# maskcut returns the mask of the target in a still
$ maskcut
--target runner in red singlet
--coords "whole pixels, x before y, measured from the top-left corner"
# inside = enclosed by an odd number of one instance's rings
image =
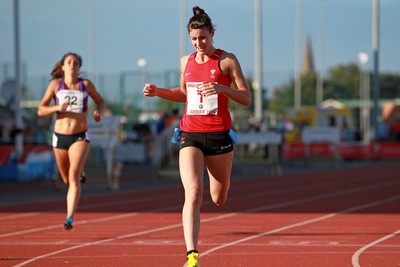
[[[145,96],[158,96],[165,99],[178,102],[187,102],[180,124],[181,134],[179,141],[180,148],[179,157],[179,166],[181,178],[185,192],[185,201],[182,213],[182,217],[187,254],[187,261],[186,266],[199,267],[198,239],[200,230],[200,209],[203,197],[203,190],[204,168],[206,166],[209,178],[212,201],[217,205],[223,205],[226,201],[230,185],[230,179],[233,160],[233,142],[229,134],[231,126],[231,119],[228,109],[228,100],[231,99],[246,106],[250,106],[251,98],[245,78],[242,72],[240,64],[234,54],[218,49],[213,46],[214,27],[209,16],[200,7],[193,7],[194,16],[190,19],[187,27],[190,38],[195,50],[193,54],[182,57],[181,62],[181,87],[172,89],[160,88],[152,84],[145,84],[143,91]]]

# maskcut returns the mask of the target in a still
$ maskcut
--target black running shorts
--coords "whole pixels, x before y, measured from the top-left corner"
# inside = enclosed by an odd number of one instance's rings
[[[61,149],[68,150],[71,145],[76,142],[80,141],[84,141],[90,143],[89,137],[87,131],[83,131],[85,132],[82,132],[70,135],[61,134],[57,133],[53,133],[52,143],[53,147]]]
[[[179,143],[180,149],[187,147],[195,147],[200,149],[203,153],[203,154],[208,156],[212,155],[216,155],[228,153],[233,151],[233,143],[231,138],[229,135],[229,130],[221,132],[198,133],[192,132],[186,132],[182,131],[180,141]]]

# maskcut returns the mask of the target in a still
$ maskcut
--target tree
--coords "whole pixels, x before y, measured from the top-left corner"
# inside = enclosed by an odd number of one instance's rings
[[[392,74],[381,74],[379,78],[380,82],[380,94],[381,98],[386,99],[400,98],[400,75]]]
[[[360,99],[360,70],[358,65],[354,63],[351,63],[346,65],[339,65],[328,70],[328,75],[325,77],[323,86],[324,88],[324,92],[323,99]],[[289,108],[293,108],[294,88],[295,81],[292,80],[281,86],[279,86],[274,90],[272,99],[270,101],[270,109],[275,112],[281,113]],[[380,81],[380,94],[382,99],[389,99],[398,98],[400,95],[400,74],[395,74],[381,73],[379,77]],[[302,106],[306,106],[315,105],[316,79],[316,74],[311,72],[301,76],[301,102]],[[370,87],[372,92],[372,79],[370,79],[371,83]]]
[[[326,85],[324,87],[324,99],[330,99],[328,98],[339,99],[359,99],[360,95],[360,70],[357,64],[353,63],[347,65],[340,65],[329,70],[325,81]]]
[[[292,107],[293,107],[294,99],[294,80],[291,81],[281,86],[278,86],[273,92],[273,96],[270,102],[269,106],[271,110],[277,113],[283,113],[287,108]]]
[[[294,104],[294,93],[295,81],[291,80],[290,82],[282,86],[275,89],[273,93],[273,97],[270,102],[270,106],[271,110],[280,113],[284,112],[287,108],[293,108]],[[311,72],[301,76],[301,104],[304,106],[315,105],[316,101],[316,95],[315,91],[316,87],[316,74],[313,72]]]

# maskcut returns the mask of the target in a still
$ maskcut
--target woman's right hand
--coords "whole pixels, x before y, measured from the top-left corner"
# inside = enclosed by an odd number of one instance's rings
[[[69,101],[67,101],[65,102],[58,106],[60,106],[60,112],[66,111],[68,107],[69,103]]]
[[[158,87],[153,84],[146,83],[143,89],[143,93],[145,97],[146,96],[152,97],[157,96],[157,91]]]

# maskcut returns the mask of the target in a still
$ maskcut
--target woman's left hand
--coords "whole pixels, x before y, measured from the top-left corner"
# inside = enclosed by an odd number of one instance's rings
[[[93,117],[96,122],[99,122],[101,119],[100,113],[96,110],[95,110],[93,114]]]
[[[221,89],[222,86],[220,84],[212,82],[206,82],[208,83],[204,83],[198,86],[198,88],[203,96],[207,96],[220,93]]]

